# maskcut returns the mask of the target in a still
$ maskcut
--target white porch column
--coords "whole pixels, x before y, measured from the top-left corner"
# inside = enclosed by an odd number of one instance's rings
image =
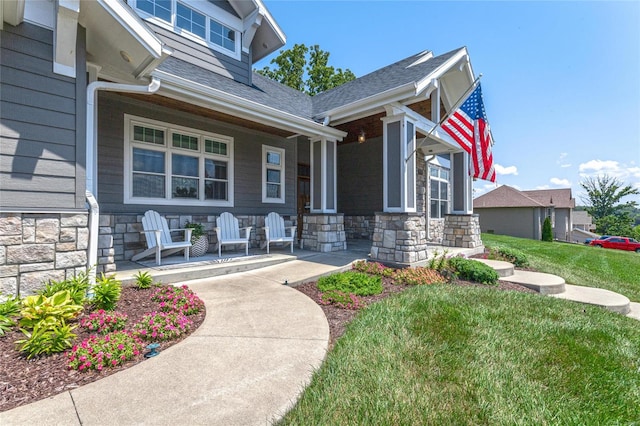
[[[402,114],[382,118],[383,124],[383,206],[384,212],[416,212],[416,156],[415,123]]]
[[[310,209],[311,213],[337,213],[337,144],[336,140],[330,140],[323,137],[319,139],[312,139],[310,143],[311,179],[311,194]]]

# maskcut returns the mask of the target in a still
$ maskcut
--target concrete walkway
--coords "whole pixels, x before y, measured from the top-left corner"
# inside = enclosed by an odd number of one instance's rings
[[[310,298],[282,283],[295,284],[312,280],[321,275],[350,267],[351,262],[362,257],[360,252],[344,252],[338,255],[321,254],[241,273],[191,281],[187,284],[205,301],[207,313],[204,323],[189,337],[141,364],[87,385],[0,414],[0,425],[119,425],[142,424],[167,425],[265,425],[275,421],[292,406],[316,369],[321,365],[328,347],[329,327],[323,312]]]

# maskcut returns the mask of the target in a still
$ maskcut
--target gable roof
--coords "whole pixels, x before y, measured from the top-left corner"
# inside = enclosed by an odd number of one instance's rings
[[[466,51],[465,47],[434,57],[431,52],[427,51],[416,54],[389,65],[337,87],[321,93],[313,97],[313,110],[314,116],[319,116],[333,109],[341,107],[408,85],[417,86],[418,82],[431,74],[456,55]]]
[[[575,207],[575,201],[571,196],[571,189],[565,189],[538,190],[522,191],[507,185],[503,185],[495,189],[474,199],[473,204],[474,209],[479,208],[504,208],[527,207],[545,207],[566,208],[571,208]]]

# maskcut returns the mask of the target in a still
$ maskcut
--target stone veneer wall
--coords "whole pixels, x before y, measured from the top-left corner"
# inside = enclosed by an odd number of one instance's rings
[[[428,229],[429,229],[428,241],[434,243],[441,244],[443,240],[444,236],[444,231],[445,219],[435,219],[431,218],[433,219],[429,219],[429,225]]]
[[[337,214],[308,214],[303,216],[303,225],[301,247],[308,250],[323,252],[330,252],[346,250],[346,237],[344,225],[344,215],[341,213]]]
[[[419,213],[376,213],[375,227],[371,252],[371,259],[387,264],[407,266],[427,259],[427,245],[424,215]]]
[[[0,292],[4,295],[26,296],[34,293],[51,280],[63,280],[72,277],[81,272],[86,272],[88,240],[88,213],[3,213],[0,216]]]
[[[100,222],[98,252],[98,261],[99,267],[98,272],[116,272],[116,261],[130,260],[135,254],[146,249],[146,243],[141,222],[143,215],[133,214],[100,214]],[[213,252],[216,247],[217,241],[214,229],[216,225],[217,215],[163,215],[167,220],[170,229],[183,228],[185,223],[193,222],[202,224],[209,238],[209,252]],[[235,215],[241,228],[251,226],[250,241],[250,247],[259,247],[265,241],[264,226],[265,215]],[[282,215],[286,227],[295,226],[297,221],[297,215]],[[173,235],[178,239],[178,232]],[[230,246],[225,246],[226,251]]]
[[[469,248],[477,248],[482,246],[479,218],[479,214],[463,215],[458,215],[451,214],[445,215],[444,230],[444,237],[442,243],[443,246]]]
[[[375,215],[344,215],[344,228],[347,239],[363,239],[370,240],[372,239],[375,227]]]

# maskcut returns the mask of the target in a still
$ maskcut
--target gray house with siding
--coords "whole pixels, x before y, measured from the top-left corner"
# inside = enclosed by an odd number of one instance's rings
[[[0,6],[0,291],[27,294],[46,280],[66,278],[90,267],[95,272],[115,272],[118,261],[130,259],[145,248],[140,217],[150,208],[168,218],[171,227],[181,227],[187,221],[203,223],[215,246],[214,223],[221,212],[232,212],[244,226],[252,226],[251,245],[257,248],[263,239],[264,216],[274,210],[299,229],[298,239],[303,248],[320,251],[345,250],[348,238],[370,239],[372,259],[406,266],[426,259],[428,244],[480,247],[478,216],[473,214],[468,156],[437,124],[475,80],[466,47],[436,56],[427,50],[311,98],[251,71],[254,63],[285,45],[286,36],[260,0],[92,0],[4,0]]]
[[[562,241],[573,241],[571,234],[573,227],[573,209],[575,205],[575,200],[572,196],[571,189],[526,190],[522,191],[507,185],[503,185],[474,199],[474,211],[479,215],[480,227],[483,232],[540,240],[542,236],[542,226],[545,219],[549,216],[552,226],[553,238]]]

